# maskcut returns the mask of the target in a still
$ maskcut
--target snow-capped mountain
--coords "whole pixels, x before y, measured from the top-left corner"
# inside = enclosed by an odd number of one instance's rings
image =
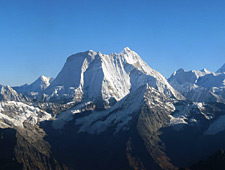
[[[179,91],[183,90],[184,91],[189,91],[190,88],[194,86],[193,85],[197,83],[199,78],[204,76],[208,74],[211,74],[211,72],[205,69],[198,71],[194,70],[188,71],[183,70],[185,69],[180,69],[176,71],[172,74],[172,75],[168,80],[172,86],[176,88]]]
[[[50,114],[38,108],[31,106],[26,103],[31,102],[28,97],[19,93],[17,93],[14,89],[9,86],[4,86],[0,85],[0,128],[13,127],[23,127],[23,123],[26,121],[32,124],[36,124],[43,120],[47,120],[52,117],[51,116]]]
[[[41,76],[35,81],[31,84],[25,84],[21,86],[12,87],[17,91],[17,92],[28,95],[36,95],[40,93],[47,88],[54,79],[49,77],[43,76],[43,75]]]
[[[15,127],[24,127],[24,122],[26,122],[35,125],[42,121],[47,120],[51,118],[51,115],[48,113],[40,109],[26,104],[21,102],[10,101],[6,101],[4,102],[0,102],[0,121],[0,128]]]
[[[158,130],[166,125],[170,118],[169,115],[176,110],[172,102],[177,101],[169,97],[147,84],[145,84],[129,94],[114,105],[112,107],[105,110],[98,110],[95,104],[90,102],[81,105],[79,104],[68,110],[59,114],[56,119],[52,121],[53,128],[64,134],[62,140],[55,140],[54,136],[51,142],[55,141],[56,145],[62,145],[61,141],[64,141],[62,148],[65,152],[72,153],[77,152],[80,157],[74,161],[80,165],[85,155],[81,154],[84,150],[95,150],[99,153],[103,152],[108,154],[104,154],[104,157],[100,160],[104,161],[110,159],[110,161],[104,165],[99,165],[97,161],[92,164],[97,167],[102,166],[102,169],[118,169],[121,165],[126,167],[130,165],[134,170],[137,165],[132,164],[132,159],[129,158],[130,151],[126,149],[128,142],[132,141],[134,143],[129,147],[137,149],[139,153],[146,151],[150,161],[141,163],[143,167],[153,166],[151,167],[157,170],[162,169],[176,168],[171,163],[161,148],[157,147],[158,143],[155,141],[161,141],[158,137],[154,135]],[[122,160],[128,160],[118,165],[115,160],[111,158],[111,154],[114,157],[118,157]],[[90,153],[91,160],[101,157],[101,154],[97,155]],[[68,155],[59,156],[64,160],[72,160]],[[164,159],[162,163],[153,152],[159,153],[156,155],[164,157]],[[91,169],[90,165],[81,165],[81,167],[85,169]],[[73,143],[74,148],[63,147],[69,145],[69,143]],[[84,144],[87,139],[92,142],[88,145]],[[132,150],[132,154],[138,157],[138,153]],[[50,138],[55,133],[53,129],[53,133],[48,134]],[[94,144],[96,141],[99,145]],[[143,161],[139,159],[139,163]],[[111,167],[111,163],[115,165]],[[143,145],[144,147],[139,147]],[[142,149],[146,147],[147,149]]]
[[[0,85],[0,101],[10,101],[25,102],[29,100],[29,99],[21,94],[17,93],[14,89],[9,86],[6,86]]]
[[[0,169],[45,169],[56,169],[60,170],[75,169],[96,169],[100,170],[131,169],[177,170],[181,167],[188,167],[198,161],[207,157],[218,149],[225,149],[225,102],[225,88],[223,67],[214,73],[205,69],[198,71],[186,71],[179,69],[168,79],[171,84],[158,72],[149,67],[136,53],[127,47],[122,52],[106,55],[92,50],[75,54],[69,57],[61,71],[57,76],[55,80],[42,76],[32,84],[15,87],[16,91],[8,86],[1,86],[0,117]],[[27,96],[36,100],[28,101]],[[188,99],[186,101],[183,95]]]
[[[104,158],[98,156],[98,159],[115,161],[111,156],[116,156],[123,160],[127,159],[133,169],[148,169],[150,168],[158,170],[174,170],[178,167],[188,167],[189,163],[199,160],[218,147],[224,146],[225,139],[221,138],[221,132],[224,136],[225,128],[224,124],[225,104],[210,104],[195,102],[179,101],[166,96],[154,88],[147,84],[140,87],[134,92],[130,93],[125,97],[110,108],[103,110],[98,110],[95,104],[91,102],[76,105],[70,109],[60,113],[52,123],[53,131],[48,134],[49,138],[53,137],[50,142],[56,146],[62,146],[64,152],[69,153],[64,155],[58,155],[63,160],[73,160],[67,155],[77,152],[80,157],[74,160],[79,164],[87,156],[82,154],[84,150],[93,150],[99,153],[104,153]],[[112,168],[106,163],[104,166],[105,169],[116,169],[119,167],[117,160]],[[90,169],[89,165],[82,164],[80,167]],[[209,148],[207,142],[215,138],[213,141]],[[90,154],[91,159],[97,158],[95,154]],[[133,159],[137,159],[138,164],[132,164]],[[98,167],[102,167],[95,161],[94,165]],[[62,135],[55,136],[56,132],[64,134]],[[216,140],[221,140],[221,144],[217,144]],[[56,154],[62,153],[56,148]],[[72,144],[73,148],[66,147]],[[140,163],[142,168],[137,168]],[[148,161],[144,161],[148,155]],[[116,153],[112,152],[116,149]],[[59,138],[62,140],[57,140]],[[130,157],[131,153],[132,159]]]
[[[91,102],[82,105],[78,105],[70,109],[65,112],[60,113],[57,117],[53,122],[53,127],[57,129],[62,129],[65,123],[72,120],[74,115],[80,113],[87,111],[93,111],[92,114],[76,119],[75,125],[81,125],[79,132],[87,132],[91,134],[97,134],[101,133],[105,131],[109,128],[113,126],[115,127],[115,133],[122,131],[120,130],[125,130],[129,129],[128,125],[136,113],[139,112],[141,107],[147,102],[150,107],[163,106],[168,112],[172,112],[176,109],[173,104],[173,100],[168,98],[162,93],[146,84],[140,87],[134,92],[129,94],[110,108],[105,110],[96,110],[95,105]]]
[[[99,52],[89,51],[78,53],[69,57],[66,62],[62,70],[51,84],[44,92],[47,97],[46,99],[51,101],[58,100],[66,99],[73,100],[88,100],[92,99],[105,102],[106,105],[110,105],[115,102],[120,100],[132,91],[134,91],[144,84],[149,83],[149,85],[155,88],[167,96],[172,97],[179,99],[183,99],[183,96],[173,89],[164,77],[158,72],[149,67],[138,55],[138,54],[126,47],[123,51],[118,54],[115,53],[107,55]]]
[[[183,69],[179,69],[179,70],[174,72],[168,80],[171,85],[188,99],[192,101],[200,101],[211,102],[215,101],[220,102],[225,102],[224,94],[225,90],[225,74],[223,71],[222,73],[223,67],[216,72],[218,73],[211,72],[205,69],[198,71],[193,70],[189,71],[184,71]]]

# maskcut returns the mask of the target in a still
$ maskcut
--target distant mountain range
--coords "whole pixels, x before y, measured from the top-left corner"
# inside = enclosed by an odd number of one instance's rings
[[[225,102],[225,65],[224,65],[216,72],[211,72],[205,69],[198,71],[193,70],[189,71],[185,71],[182,69],[180,69],[173,73],[173,74],[168,80],[171,85],[188,99],[192,101],[203,102]]]
[[[22,93],[29,96],[35,96],[41,94],[43,90],[44,90],[51,84],[54,79],[49,77],[43,76],[43,75],[39,77],[36,81],[29,85],[27,84],[25,84],[21,86],[13,87],[13,89],[15,89],[18,93]]]
[[[137,169],[170,170],[203,168],[208,165],[215,167],[208,157],[220,149],[225,149],[225,64],[215,74],[205,69],[198,71],[193,70],[187,71],[180,69],[172,74],[168,80],[145,63],[137,53],[126,47],[120,52],[107,55],[90,50],[72,55],[68,57],[64,66],[55,79],[43,76],[39,77],[33,84],[14,87],[1,86],[0,101],[0,151],[0,169],[79,169],[95,170],[107,169],[116,170]],[[203,164],[199,164],[199,160],[206,160]],[[213,160],[218,158],[214,155]],[[218,163],[223,162],[218,159]]]

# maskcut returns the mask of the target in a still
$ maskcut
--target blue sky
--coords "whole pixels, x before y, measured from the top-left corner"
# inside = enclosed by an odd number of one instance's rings
[[[0,84],[7,85],[20,85],[26,83],[30,83],[41,75],[45,75],[55,77],[63,66],[68,56],[75,53],[91,49],[95,51],[100,51],[107,54],[114,52],[120,52],[123,48],[127,46],[138,53],[150,66],[168,77],[177,69],[182,68],[186,70],[207,68],[211,71],[215,71],[225,63],[225,0],[113,0],[10,0],[0,0]]]

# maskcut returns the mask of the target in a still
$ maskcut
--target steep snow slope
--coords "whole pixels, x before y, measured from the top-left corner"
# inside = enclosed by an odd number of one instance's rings
[[[23,124],[25,121],[29,123],[34,125],[38,123],[39,121],[48,120],[52,116],[46,112],[41,110],[38,108],[31,106],[30,106],[25,102],[30,102],[30,100],[22,94],[18,93],[12,88],[8,86],[1,86],[0,84],[0,128],[11,127],[23,127]],[[39,87],[41,81],[49,82],[49,79],[43,76],[42,76],[36,81],[32,85],[28,85],[28,87]],[[24,90],[30,90],[31,88],[27,89],[24,86]],[[44,87],[45,82],[42,87]]]
[[[9,86],[4,86],[0,85],[0,101],[13,101],[24,102],[29,101],[27,100],[29,99],[24,96],[18,93],[13,89]]]
[[[39,123],[41,121],[47,120],[51,118],[51,115],[44,111],[40,110],[41,109],[19,102],[11,101],[8,101],[4,102],[0,102],[0,128],[13,127],[21,127],[25,126],[23,124],[25,121],[29,123],[34,125]]]
[[[199,78],[211,73],[211,72],[207,71],[209,70],[204,69],[200,71],[193,70],[189,71],[186,71],[182,69],[178,69],[180,70],[175,71],[168,80],[171,85],[176,89],[183,92],[190,91],[190,89],[195,88],[195,84],[197,83]]]
[[[210,153],[210,149],[216,149],[220,146],[224,146],[225,125],[225,104],[219,103],[192,102],[184,100],[176,100],[184,98],[175,91],[162,75],[148,66],[137,54],[126,47],[121,53],[107,55],[90,51],[80,53],[70,56],[59,75],[50,85],[50,79],[42,77],[31,85],[24,86],[24,93],[31,92],[31,94],[37,93],[47,100],[52,100],[53,102],[34,102],[33,106],[18,102],[7,100],[22,100],[17,92],[8,86],[1,86],[2,103],[0,101],[0,128],[12,128],[17,130],[17,146],[15,147],[16,159],[23,163],[25,169],[66,169],[65,166],[57,168],[57,161],[48,159],[54,155],[59,161],[75,169],[131,169],[169,169],[173,170],[177,167],[190,165],[190,160],[200,160],[201,156]],[[171,83],[188,98],[199,101],[221,101],[225,98],[224,79],[224,73],[212,73],[206,70],[186,72],[180,68],[170,79]],[[54,102],[63,99],[75,100],[65,104]],[[43,110],[53,113],[56,117],[52,118],[50,114]],[[40,127],[37,125],[43,121]],[[220,141],[222,145],[217,145]]]
[[[214,101],[219,102],[225,102],[224,94],[225,86],[225,73],[214,73],[209,71],[205,69],[198,71],[193,70],[189,71],[185,71],[182,69],[177,70],[179,71],[174,72],[172,76],[168,79],[169,83],[178,91],[190,100],[195,101],[206,102],[210,102]]]
[[[41,92],[47,88],[53,80],[53,78],[48,77],[44,76],[40,76],[38,79],[31,84],[30,85],[26,84],[25,84],[21,86],[12,87],[18,92],[21,93],[28,95],[26,94],[32,94],[30,95],[37,93],[37,94]]]
[[[56,120],[52,120],[52,124],[55,129],[50,130],[48,134],[50,143],[52,144],[53,152],[64,160],[72,160],[67,163],[76,162],[75,165],[79,165],[77,169],[95,169],[140,169],[134,167],[146,167],[141,169],[176,169],[169,161],[163,150],[160,139],[158,137],[158,130],[165,125],[169,118],[169,114],[174,111],[173,101],[176,100],[167,97],[154,88],[147,84],[146,84],[125,96],[125,97],[109,108],[104,110],[99,110],[94,103],[90,102],[79,104],[71,109],[61,113],[57,116]],[[78,158],[72,159],[69,155],[73,154],[77,152]],[[68,153],[64,155],[61,153],[57,146],[62,146],[63,152]],[[89,151],[90,149],[92,152],[88,154],[88,159],[85,151]],[[84,160],[89,164],[80,164]],[[98,160],[91,163],[88,162],[94,159],[94,160]],[[114,165],[108,166],[112,161]],[[97,151],[98,155],[94,155]],[[90,164],[92,167],[93,168],[89,168]],[[124,158],[126,160],[121,162]],[[106,163],[104,163],[106,158]]]
[[[115,127],[115,133],[120,131],[129,129],[128,125],[129,121],[130,121],[134,118],[135,114],[140,112],[142,106],[146,103],[150,108],[157,107],[162,107],[172,113],[175,109],[172,98],[165,100],[166,96],[147,84],[138,88],[136,91],[129,94],[110,108],[106,110],[96,110],[94,103],[89,102],[85,104],[78,105],[66,111],[59,114],[52,124],[55,129],[60,129],[69,121],[73,120],[73,115],[91,110],[91,114],[84,116],[75,120],[75,125],[80,125],[79,132],[87,132],[91,134],[97,134],[101,133],[105,131],[111,127]]]
[[[69,57],[66,62],[63,68],[56,78],[49,87],[44,91],[47,96],[47,100],[53,100],[65,98],[67,99],[84,100],[89,100],[93,99],[105,102],[109,104],[120,100],[132,91],[134,91],[141,86],[147,83],[158,90],[163,93],[167,96],[174,97],[178,99],[183,99],[183,96],[174,90],[163,76],[158,72],[150,68],[138,55],[138,54],[128,48],[128,47],[118,54],[114,53],[109,55],[102,54],[99,52],[89,51],[78,53]]]

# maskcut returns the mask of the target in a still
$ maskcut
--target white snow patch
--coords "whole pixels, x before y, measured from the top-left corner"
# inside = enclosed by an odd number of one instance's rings
[[[53,120],[52,127],[56,129],[60,129],[63,128],[66,123],[67,122],[73,119],[73,115],[81,112],[83,108],[84,108],[89,104],[92,102],[85,102],[87,103],[82,103],[77,105],[70,109],[63,112],[59,113],[54,121]]]
[[[48,113],[37,108],[20,102],[11,101],[8,101],[4,102],[0,102],[0,120],[1,120],[13,123],[11,125],[23,127],[24,120],[25,121],[27,121],[32,124],[36,124],[41,121],[48,120],[51,118],[51,115]]]
[[[184,120],[188,120],[187,119],[185,116],[175,117],[171,116],[173,115],[169,115],[170,119],[170,125],[175,126],[173,125],[184,124],[189,124]]]

